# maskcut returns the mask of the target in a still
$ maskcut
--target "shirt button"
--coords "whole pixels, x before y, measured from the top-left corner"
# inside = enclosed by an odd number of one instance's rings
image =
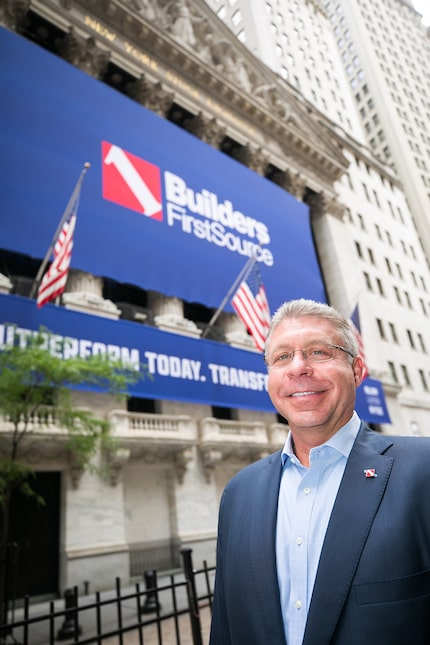
[[[301,545],[303,541],[302,537],[297,537],[296,541],[297,545]]]
[[[308,487],[307,486],[304,490],[304,492],[307,496],[311,491],[312,490]]]
[[[299,600],[298,599],[295,603],[296,608],[299,609],[302,607],[302,602]]]

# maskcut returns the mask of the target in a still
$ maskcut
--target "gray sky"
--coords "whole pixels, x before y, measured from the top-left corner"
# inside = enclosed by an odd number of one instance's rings
[[[413,7],[423,15],[423,20],[424,24],[429,25],[430,25],[430,1],[428,0],[412,0]]]

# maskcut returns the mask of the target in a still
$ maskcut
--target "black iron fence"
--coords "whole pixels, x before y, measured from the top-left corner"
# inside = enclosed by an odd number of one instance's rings
[[[80,645],[203,645],[208,642],[210,620],[211,616],[215,567],[203,562],[202,568],[194,569],[191,549],[185,548],[181,550],[182,572],[158,578],[156,570],[145,571],[144,579],[132,587],[122,588],[120,578],[116,579],[115,588],[111,591],[80,597],[77,587],[67,589],[62,599],[36,606],[32,605],[29,597],[24,598],[23,606],[11,616],[7,625],[0,625],[0,644],[41,645],[52,645],[58,642]]]

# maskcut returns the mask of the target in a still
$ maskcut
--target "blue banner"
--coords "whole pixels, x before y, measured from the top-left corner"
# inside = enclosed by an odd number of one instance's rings
[[[91,164],[83,185],[75,233],[71,267],[77,269],[214,308],[218,307],[251,254],[257,252],[262,278],[272,313],[285,300],[302,297],[325,301],[325,293],[313,242],[308,207],[268,180],[121,94],[32,43],[4,29],[0,29],[0,132],[3,162],[0,183],[2,206],[0,248],[43,259],[85,161]]]
[[[194,339],[162,331],[152,327],[122,320],[117,321],[76,312],[52,305],[37,309],[35,301],[11,295],[0,295],[0,348],[15,342],[25,345],[30,334],[43,327],[50,331],[49,344],[50,351],[64,358],[97,354],[107,354],[139,369],[142,364],[146,365],[152,378],[142,376],[129,393],[134,396],[147,398],[172,400],[234,408],[252,409],[267,412],[275,412],[267,392],[267,373],[261,354],[237,349],[224,344],[202,339]],[[381,383],[368,378],[358,390],[357,399],[357,410],[363,420],[376,423],[390,423]]]

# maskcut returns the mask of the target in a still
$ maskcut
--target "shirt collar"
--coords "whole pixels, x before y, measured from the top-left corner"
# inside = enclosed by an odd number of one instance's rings
[[[348,457],[359,430],[361,424],[361,420],[355,410],[350,420],[342,427],[329,439],[322,445],[331,447],[341,453],[344,457]],[[281,461],[283,467],[287,460],[294,455],[291,430],[289,432],[281,454]]]

